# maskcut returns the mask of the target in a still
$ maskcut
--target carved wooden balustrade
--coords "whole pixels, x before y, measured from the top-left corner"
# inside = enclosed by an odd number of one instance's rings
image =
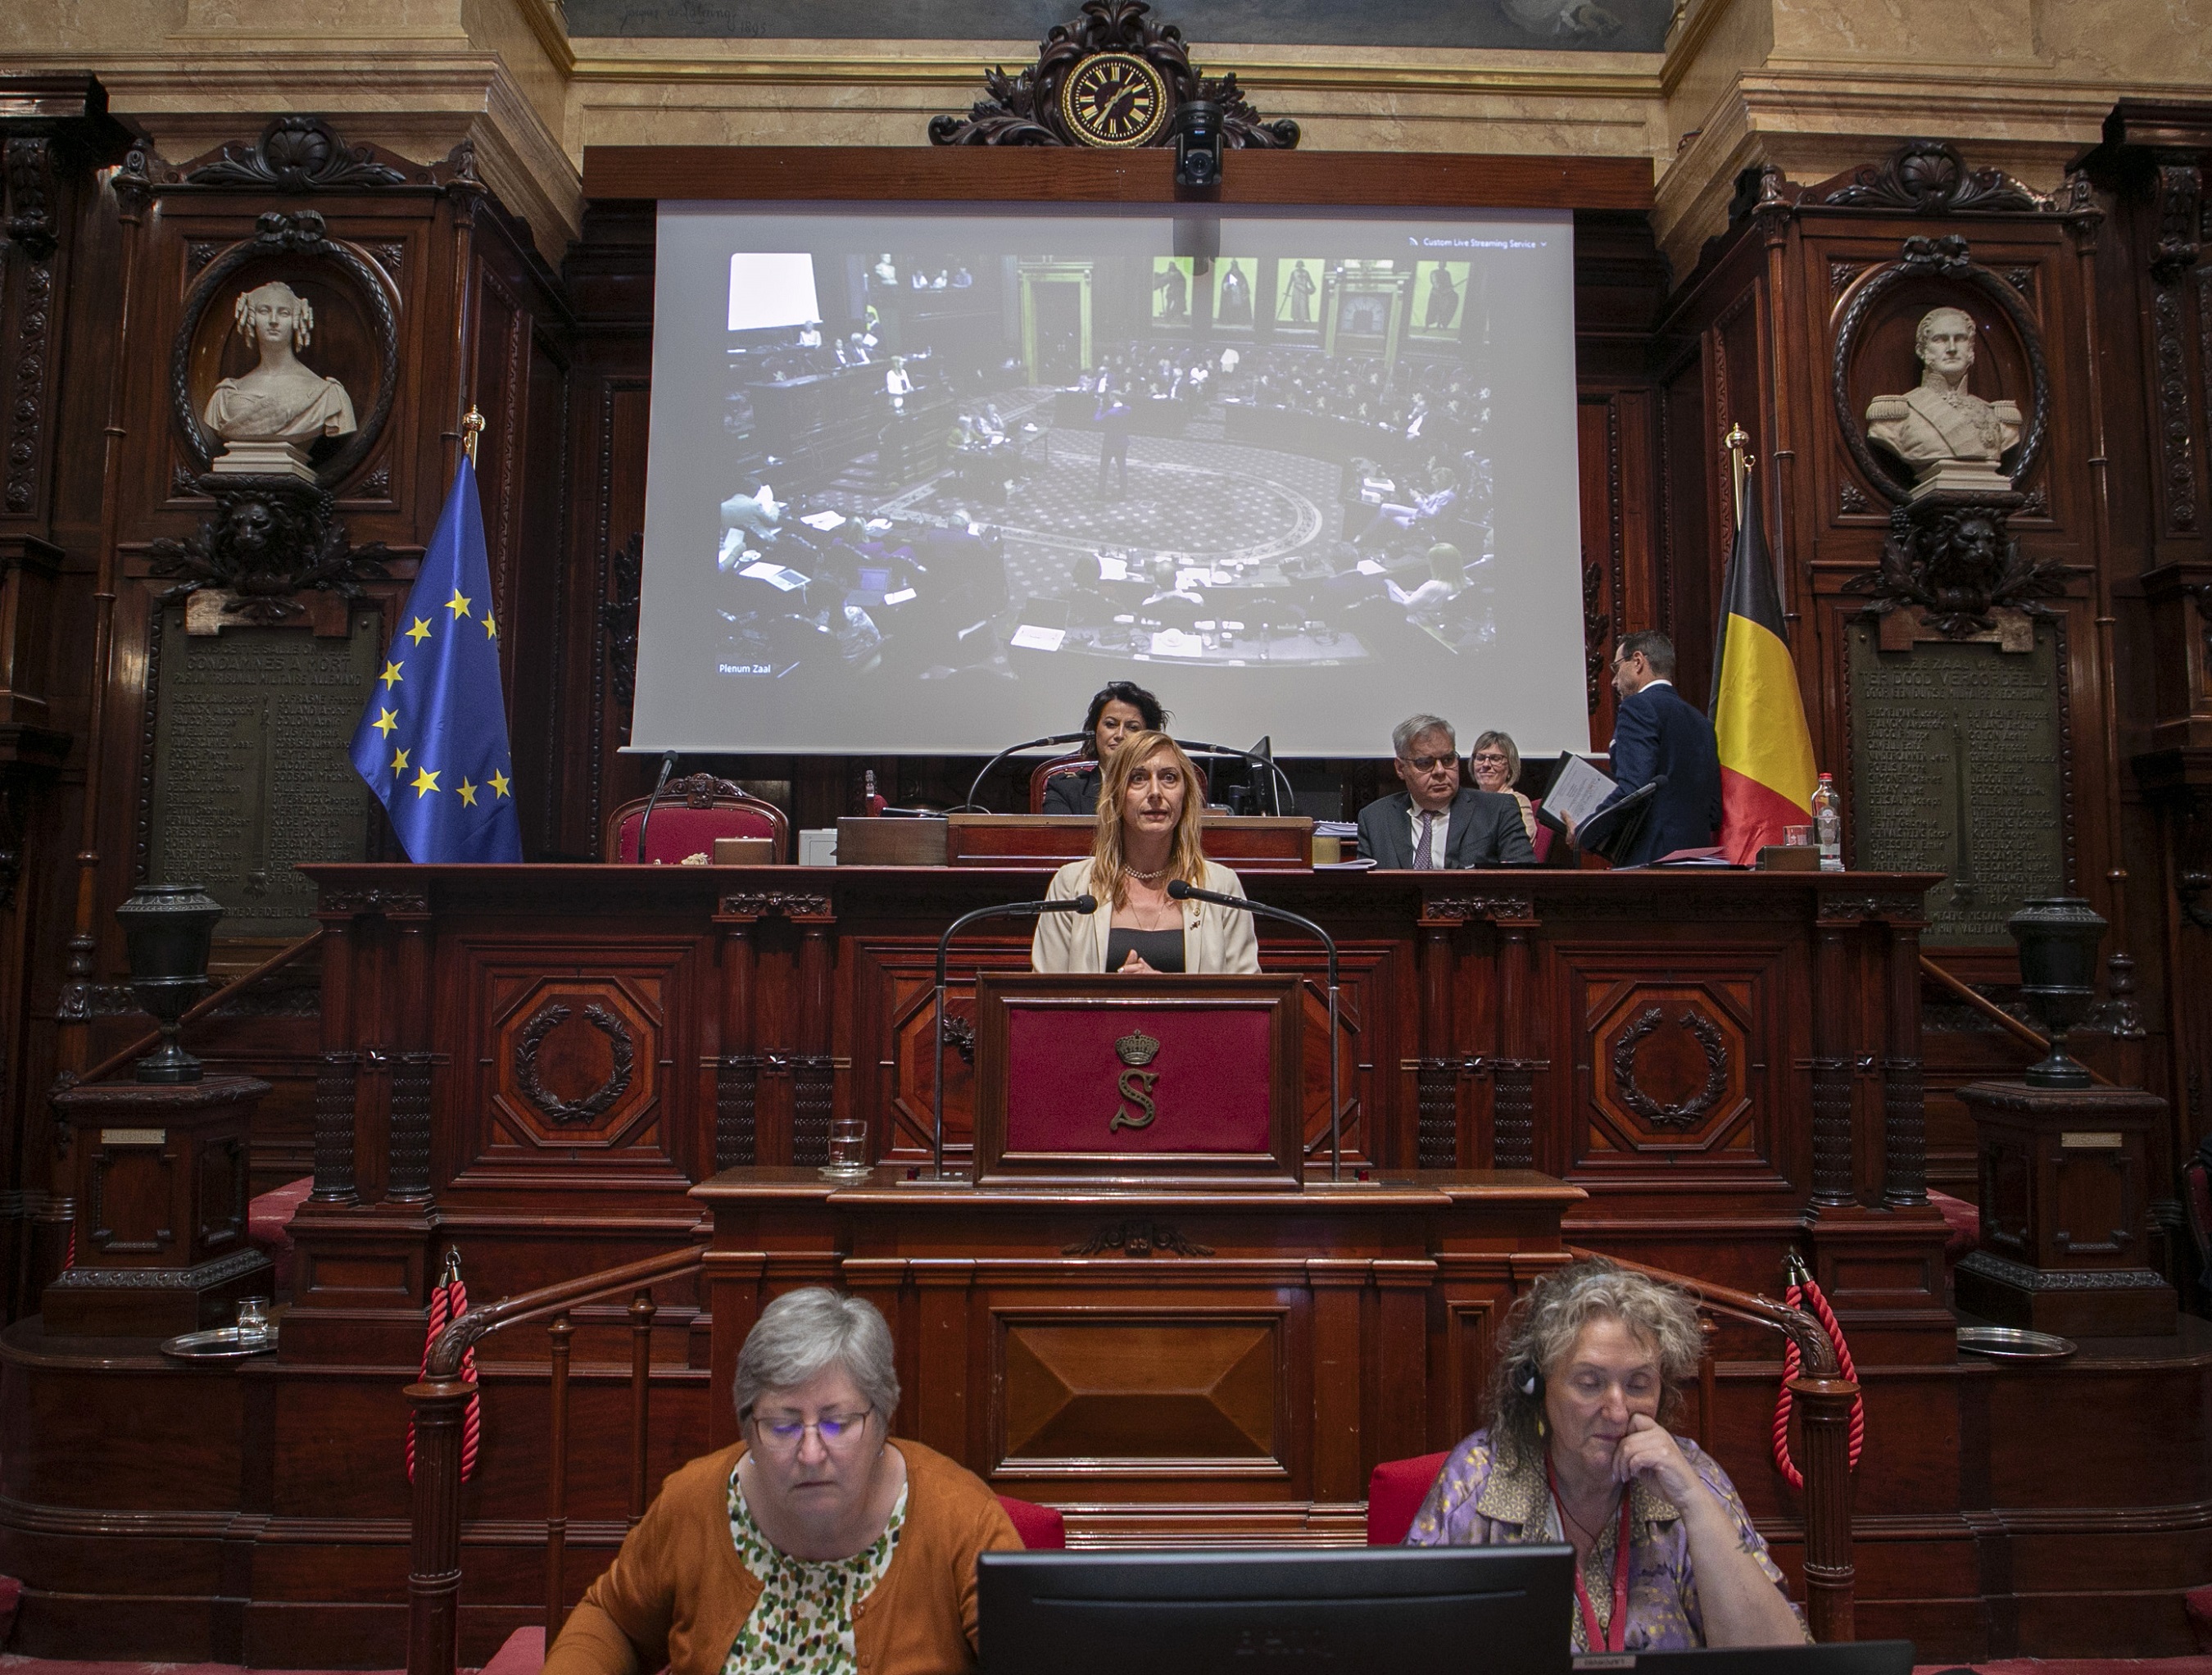
[[[508,1325],[550,1316],[550,1364],[546,1533],[546,1644],[550,1648],[562,1624],[567,1522],[568,1393],[574,1307],[627,1292],[631,1333],[629,1525],[636,1525],[649,1502],[647,1459],[654,1285],[697,1274],[703,1262],[703,1246],[672,1252],[467,1310],[434,1340],[423,1378],[406,1389],[415,1421],[407,1666],[410,1675],[453,1675],[459,1659],[462,1449],[465,1410],[478,1386],[462,1374],[463,1358],[478,1342]]]
[[[629,1523],[635,1526],[648,1505],[647,1454],[653,1286],[699,1273],[705,1248],[693,1246],[468,1309],[433,1342],[424,1377],[406,1388],[416,1427],[409,1593],[408,1675],[454,1675],[459,1662],[462,1447],[465,1409],[478,1386],[461,1374],[464,1355],[484,1338],[512,1325],[550,1317],[550,1394],[548,1447],[545,1643],[550,1648],[562,1625],[567,1523],[568,1380],[573,1308],[629,1292],[631,1334]],[[1857,1386],[1842,1376],[1833,1348],[1817,1321],[1803,1312],[1765,1298],[1614,1257],[1613,1261],[1691,1293],[1702,1310],[1778,1331],[1798,1346],[1802,1370],[1789,1385],[1796,1398],[1803,1465],[1807,1615],[1816,1638],[1825,1642],[1853,1639],[1855,1568],[1852,1556],[1849,1426]],[[1715,1374],[1710,1328],[1699,1369],[1698,1442],[1713,1410]]]

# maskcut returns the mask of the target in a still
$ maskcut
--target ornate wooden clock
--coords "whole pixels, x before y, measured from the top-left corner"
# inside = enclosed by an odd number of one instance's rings
[[[1171,114],[1167,79],[1151,63],[1129,52],[1097,52],[1079,61],[1063,80],[1058,102],[1062,120],[1073,139],[1092,147],[1126,148],[1146,146],[1161,133]]]
[[[1170,146],[1177,107],[1201,98],[1221,107],[1222,142],[1231,147],[1290,148],[1298,143],[1298,125],[1288,119],[1264,121],[1243,97],[1233,75],[1205,78],[1191,63],[1179,28],[1151,17],[1146,0],[1085,0],[1078,17],[1049,31],[1035,64],[1013,76],[997,67],[984,75],[985,97],[963,118],[945,114],[931,119],[928,137],[936,144],[1080,146],[1117,149]]]

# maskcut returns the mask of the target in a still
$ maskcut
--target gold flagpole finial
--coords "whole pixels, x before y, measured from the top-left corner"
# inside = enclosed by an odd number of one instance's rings
[[[1731,453],[1732,468],[1731,472],[1735,502],[1735,527],[1741,530],[1744,519],[1746,481],[1757,457],[1746,451],[1751,438],[1739,423],[1733,423],[1722,442]]]
[[[463,433],[463,448],[472,467],[476,463],[478,438],[485,428],[486,421],[479,410],[473,404],[461,422]]]

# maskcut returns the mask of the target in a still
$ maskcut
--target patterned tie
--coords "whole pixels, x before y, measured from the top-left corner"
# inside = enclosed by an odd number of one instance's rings
[[[1419,833],[1416,841],[1416,851],[1413,864],[1414,869],[1434,869],[1431,847],[1435,818],[1433,811],[1424,811],[1420,815]]]

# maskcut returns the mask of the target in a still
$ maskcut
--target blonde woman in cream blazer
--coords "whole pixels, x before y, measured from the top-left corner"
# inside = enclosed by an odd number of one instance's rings
[[[1052,914],[1039,918],[1031,945],[1033,969],[1050,972],[1105,972],[1115,929],[1158,937],[1180,926],[1183,972],[1254,974],[1261,970],[1251,916],[1238,910],[1194,901],[1174,902],[1165,891],[1176,878],[1216,893],[1243,896],[1237,874],[1205,858],[1200,848],[1200,807],[1193,766],[1178,746],[1164,734],[1145,731],[1126,740],[1103,769],[1092,856],[1060,868],[1048,890],[1048,899],[1068,899],[1091,893],[1099,904],[1092,914]],[[1119,969],[1139,973],[1157,970],[1137,953],[1117,964]]]

